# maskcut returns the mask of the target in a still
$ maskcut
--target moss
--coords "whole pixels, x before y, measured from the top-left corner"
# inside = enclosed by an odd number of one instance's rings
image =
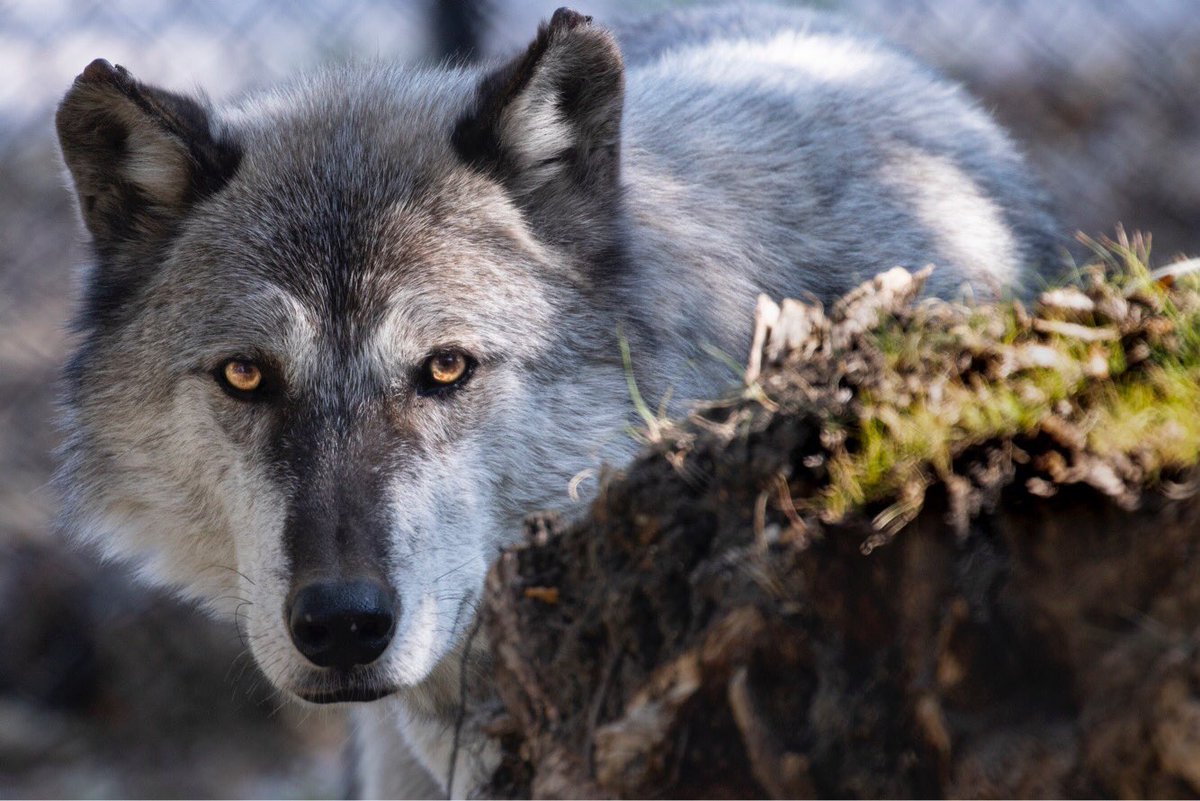
[[[1095,413],[1088,434],[1089,448],[1102,457],[1140,453],[1157,475],[1161,469],[1181,469],[1200,462],[1200,369],[1182,364],[1169,367],[1154,367],[1139,374],[1136,380],[1119,382],[1096,389]]]
[[[1104,258],[1084,272],[1073,296],[1081,307],[1063,309],[1045,295],[1032,316],[1015,302],[965,307],[930,302],[886,316],[851,349],[875,349],[882,372],[864,376],[854,385],[855,399],[841,415],[826,415],[825,428],[838,431],[828,454],[828,476],[823,488],[798,504],[827,521],[837,521],[853,510],[889,504],[878,518],[896,529],[920,510],[925,486],[955,474],[955,461],[964,453],[996,442],[1031,442],[1050,429],[1060,440],[1068,429],[1089,458],[1134,460],[1145,483],[1157,481],[1164,470],[1181,470],[1200,462],[1200,294],[1195,278],[1156,282],[1146,266],[1147,249],[1127,241],[1105,243]]]

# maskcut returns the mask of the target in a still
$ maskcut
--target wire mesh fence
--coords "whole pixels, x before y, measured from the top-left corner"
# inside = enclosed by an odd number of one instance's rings
[[[53,139],[54,105],[82,67],[98,55],[126,66],[144,80],[186,92],[200,86],[216,99],[277,81],[298,70],[347,58],[397,60],[485,57],[518,47],[561,0],[394,0],[390,2],[92,0],[13,0],[0,4],[0,48],[8,74],[0,84],[0,453],[0,611],[22,623],[0,628],[0,797],[29,794],[138,795],[155,794],[327,795],[344,789],[337,759],[348,735],[336,718],[301,725],[251,678],[234,681],[241,647],[232,628],[205,622],[177,604],[129,585],[124,574],[66,550],[49,533],[56,499],[48,487],[55,443],[53,388],[67,345],[74,268],[84,255]],[[1002,4],[983,0],[828,0],[824,3],[891,37],[928,62],[962,81],[1015,133],[1052,196],[1066,230],[1108,233],[1117,222],[1153,233],[1159,255],[1200,252],[1200,19],[1191,0],[1011,0]],[[578,0],[579,8],[600,18],[681,4],[630,0]]]

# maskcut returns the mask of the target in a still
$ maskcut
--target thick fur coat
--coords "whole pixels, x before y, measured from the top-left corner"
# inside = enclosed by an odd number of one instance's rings
[[[559,10],[523,53],[492,67],[404,68],[374,65],[337,68],[220,107],[141,83],[122,68],[96,60],[75,80],[56,116],[61,146],[95,250],[78,319],[78,347],[66,372],[67,441],[61,459],[65,525],[220,615],[236,616],[259,667],[280,691],[314,703],[354,702],[363,746],[363,792],[374,796],[446,789],[462,664],[468,686],[486,693],[485,656],[462,654],[489,562],[520,535],[523,514],[542,507],[576,512],[567,484],[586,470],[631,456],[631,406],[618,338],[629,343],[635,380],[652,403],[670,394],[674,408],[725,389],[731,375],[712,349],[742,358],[756,294],[830,299],[885,268],[937,266],[929,288],[938,294],[1021,292],[1053,258],[1053,228],[1012,144],[962,91],[888,46],[820,15],[766,8],[675,13],[611,30],[575,12]],[[451,793],[465,793],[488,772],[491,746],[467,731]]]

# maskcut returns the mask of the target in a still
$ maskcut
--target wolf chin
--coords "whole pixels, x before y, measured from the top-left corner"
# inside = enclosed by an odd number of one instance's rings
[[[1052,226],[1010,141],[961,91],[891,48],[820,15],[766,8],[673,13],[611,31],[569,9],[558,10],[524,51],[502,65],[415,69],[368,65],[334,69],[222,107],[151,86],[100,59],[74,81],[57,113],[57,132],[94,252],[77,321],[78,346],[66,370],[66,439],[61,464],[65,526],[240,627],[258,666],[280,692],[314,704],[352,703],[362,744],[363,794],[466,793],[489,774],[496,750],[479,732],[464,731],[453,787],[447,787],[460,685],[486,694],[486,656],[476,643],[464,654],[489,562],[520,536],[524,514],[547,507],[575,513],[567,483],[590,467],[629,458],[631,407],[618,337],[625,337],[642,394],[684,402],[721,391],[731,377],[712,349],[742,356],[756,293],[830,299],[886,267],[937,265],[929,287],[938,294],[1019,292],[1052,257]]]

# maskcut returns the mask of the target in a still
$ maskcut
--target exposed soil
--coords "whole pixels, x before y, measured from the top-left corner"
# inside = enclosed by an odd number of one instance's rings
[[[872,797],[1193,796],[1200,791],[1200,473],[1186,463],[1188,430],[1138,423],[1138,443],[1115,452],[1113,432],[1094,428],[1134,384],[1159,382],[1163,369],[1193,370],[1194,316],[1195,295],[1131,283],[1117,287],[1095,277],[1085,289],[1046,297],[1031,315],[1011,306],[981,311],[911,302],[920,282],[892,273],[825,315],[787,304],[779,317],[765,305],[751,387],[738,399],[713,407],[668,432],[623,474],[607,478],[587,520],[568,526],[548,517],[532,521],[530,544],[505,554],[490,575],[485,614],[505,710],[490,724],[504,741],[505,761],[484,791],[492,796],[579,797]],[[981,426],[963,418],[943,431],[933,459],[861,458],[867,421],[898,412],[953,414],[954,388],[968,388],[963,403],[1025,381],[1049,394]],[[1021,354],[1081,354],[1075,379],[1047,383],[1046,369],[1065,376],[1069,367],[1023,364]],[[896,333],[917,335],[929,346],[914,361],[891,356]],[[995,320],[1010,320],[1002,337],[975,337]],[[1163,431],[1178,433],[1170,447],[1157,445]]]

